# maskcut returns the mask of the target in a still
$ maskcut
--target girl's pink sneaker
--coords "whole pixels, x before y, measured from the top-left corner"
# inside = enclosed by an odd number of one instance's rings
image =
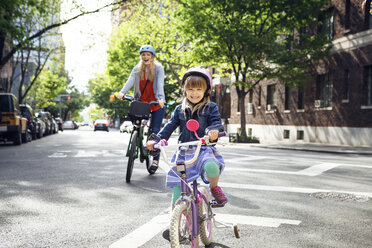
[[[218,203],[219,207],[221,207],[225,205],[228,201],[227,197],[226,196],[223,192],[221,188],[218,186],[213,187],[215,188],[211,188],[211,193],[217,203]]]

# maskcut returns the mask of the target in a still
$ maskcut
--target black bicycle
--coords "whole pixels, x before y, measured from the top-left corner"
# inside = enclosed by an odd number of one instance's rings
[[[153,174],[156,172],[149,170],[152,162],[152,156],[150,156],[149,151],[143,148],[143,146],[147,141],[152,132],[151,131],[150,124],[149,120],[151,115],[150,106],[153,105],[158,105],[158,101],[152,101],[148,103],[140,101],[136,101],[132,96],[125,96],[124,99],[131,102],[128,115],[130,119],[133,124],[133,127],[129,141],[127,150],[126,155],[128,158],[127,170],[126,175],[126,182],[130,182],[133,170],[134,160],[139,157],[141,163],[146,162],[146,167],[149,174]],[[146,137],[146,142],[143,142],[144,137]]]

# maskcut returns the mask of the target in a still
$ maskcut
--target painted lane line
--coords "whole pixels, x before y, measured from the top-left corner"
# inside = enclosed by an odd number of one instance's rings
[[[109,248],[135,248],[139,247],[144,244],[150,240],[162,230],[166,228],[169,224],[170,216],[170,209],[167,209],[166,211],[150,220],[150,221],[138,228],[119,240],[110,245]]]
[[[224,169],[230,171],[238,171],[253,172],[263,173],[284,174],[292,175],[313,176],[317,176],[322,174],[322,173],[332,169],[336,167],[341,166],[341,164],[325,163],[317,165],[315,165],[307,168],[300,171],[293,171],[273,170],[259,169],[239,168],[232,168],[228,167]]]
[[[372,193],[368,192],[353,192],[340,190],[328,189],[305,188],[294,187],[276,186],[254,185],[245,184],[229,183],[225,183],[221,182],[218,184],[222,187],[232,188],[243,189],[258,190],[269,191],[284,192],[299,193],[303,193],[308,194],[320,192],[328,192],[343,193],[350,194],[372,198]]]
[[[48,157],[53,158],[62,158],[67,157],[67,155],[63,153],[59,152],[57,152],[53,153],[53,154],[48,156]]]
[[[321,174],[326,171],[330,170],[336,167],[340,166],[340,164],[328,163],[324,163],[316,165],[315,165],[305,169],[298,172],[298,175],[315,176],[317,176]]]
[[[268,227],[274,227],[278,228],[281,224],[298,225],[302,222],[298,220],[294,220],[275,218],[262,217],[252,216],[239,215],[221,214],[217,214],[215,218],[216,218],[216,221],[223,222],[231,223],[235,223],[247,225],[261,226]]]
[[[169,222],[171,217],[170,212],[170,208],[168,208],[159,215],[155,217],[148,222],[143,225],[119,240],[110,245],[109,248],[135,248],[139,247],[149,241],[154,237],[162,230],[169,226]],[[282,224],[294,225],[298,225],[302,222],[298,220],[293,220],[277,218],[262,217],[252,216],[238,215],[224,214],[216,214],[216,222],[227,223],[231,223],[245,225],[249,225],[278,228]]]

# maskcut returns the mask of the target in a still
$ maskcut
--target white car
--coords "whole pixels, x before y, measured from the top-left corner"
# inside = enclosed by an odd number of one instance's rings
[[[120,127],[120,131],[121,133],[125,132],[130,133],[132,131],[133,127],[133,125],[131,121],[124,121],[121,125]]]

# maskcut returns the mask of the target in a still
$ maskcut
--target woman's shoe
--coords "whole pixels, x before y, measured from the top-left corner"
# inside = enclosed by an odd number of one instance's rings
[[[153,160],[153,161],[149,169],[150,174],[154,174],[158,168],[158,165],[159,161],[157,160]]]

